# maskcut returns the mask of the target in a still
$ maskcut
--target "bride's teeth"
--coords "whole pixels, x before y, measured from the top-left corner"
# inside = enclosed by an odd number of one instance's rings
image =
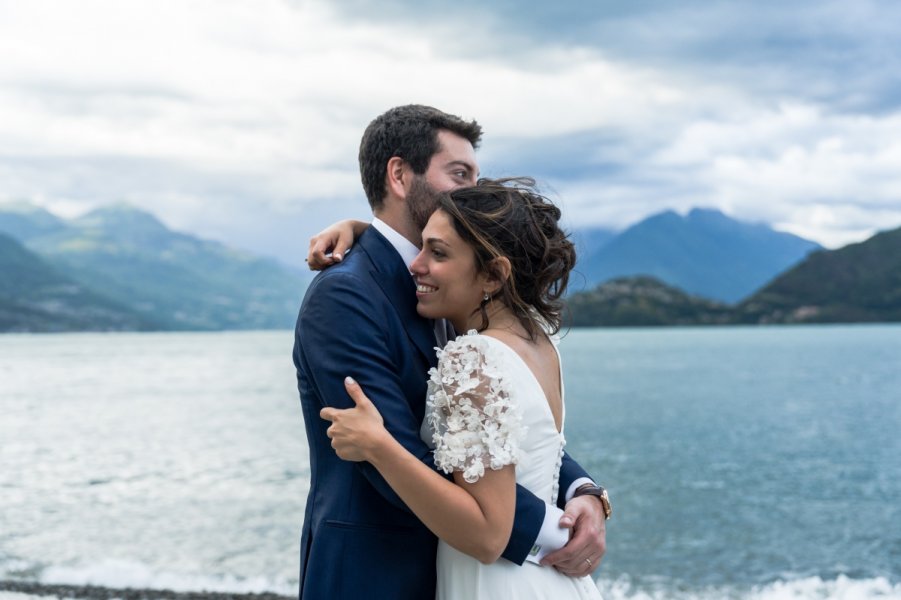
[[[421,293],[430,293],[436,290],[438,288],[436,288],[422,284],[418,284],[417,287],[417,291]]]

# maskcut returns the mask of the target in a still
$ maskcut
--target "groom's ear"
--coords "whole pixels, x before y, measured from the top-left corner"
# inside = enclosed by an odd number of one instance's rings
[[[386,165],[385,186],[387,194],[393,195],[398,198],[405,199],[412,175],[412,171],[408,163],[402,158],[395,156],[390,159]]]

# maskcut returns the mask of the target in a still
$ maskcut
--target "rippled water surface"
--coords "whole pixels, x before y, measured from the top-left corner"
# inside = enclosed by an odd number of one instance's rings
[[[893,326],[607,330],[572,330],[562,341],[567,390],[567,437],[570,452],[610,490],[616,508],[598,584],[607,598],[901,598],[901,327]],[[290,356],[292,332],[29,335],[0,335],[0,579],[183,589],[264,590],[295,592],[298,540],[308,479],[306,446]]]

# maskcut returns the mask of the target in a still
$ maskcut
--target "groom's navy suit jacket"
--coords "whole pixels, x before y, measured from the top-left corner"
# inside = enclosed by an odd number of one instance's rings
[[[428,369],[436,364],[434,330],[431,322],[416,313],[415,283],[398,253],[381,234],[369,226],[343,262],[320,273],[311,284],[301,306],[295,334],[294,357],[310,455],[311,481],[302,533],[300,564],[300,598],[307,600],[328,599],[384,598],[417,600],[434,597],[437,540],[412,513],[369,463],[346,462],[337,457],[325,433],[329,424],[317,414],[325,406],[348,408],[354,404],[344,389],[343,380],[348,375],[355,378],[383,416],[386,428],[405,448],[434,468],[432,453],[418,436],[424,415]],[[514,530],[503,557],[521,564],[530,550],[543,521],[546,505],[526,490],[518,486]],[[561,473],[561,489],[585,473],[566,456]]]

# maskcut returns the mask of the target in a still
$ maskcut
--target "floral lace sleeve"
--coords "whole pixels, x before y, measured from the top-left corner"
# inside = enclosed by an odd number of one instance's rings
[[[434,453],[436,465],[446,473],[461,471],[466,482],[473,483],[484,475],[486,466],[496,470],[517,462],[520,444],[525,432],[518,407],[511,400],[509,395],[510,383],[503,370],[503,352],[474,331],[448,343],[446,347],[438,352],[438,367],[431,369],[426,414],[435,447]]]

